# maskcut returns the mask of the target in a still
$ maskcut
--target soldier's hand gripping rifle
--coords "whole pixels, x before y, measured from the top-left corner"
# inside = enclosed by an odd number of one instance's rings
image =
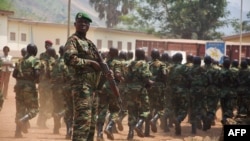
[[[120,107],[120,113],[123,113],[124,111],[122,101],[119,90],[117,86],[117,84],[115,80],[111,77],[107,77],[110,87],[113,93],[117,98],[119,107]],[[104,74],[109,74],[110,72],[109,66],[107,64],[102,57],[100,53],[96,50],[95,49],[98,59],[98,61],[100,65],[101,69]]]

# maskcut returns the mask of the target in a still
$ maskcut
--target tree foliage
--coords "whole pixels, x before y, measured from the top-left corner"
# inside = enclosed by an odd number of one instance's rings
[[[250,32],[250,10],[247,14],[247,20],[242,21],[242,31],[243,33],[248,32]],[[239,26],[241,26],[239,20],[240,19],[235,19],[232,23],[232,25],[234,29],[235,33],[240,33],[240,31],[241,27]]]
[[[133,9],[134,5],[135,5],[134,2],[136,1],[132,0],[89,0],[89,2],[94,9],[99,13],[99,18],[102,19],[106,18],[106,23],[107,27],[113,27],[117,25],[120,21],[119,17],[123,15],[124,15],[128,14],[131,9]]]
[[[128,25],[128,28],[147,31],[150,33],[157,33],[163,36],[170,36],[174,38],[195,39],[216,39],[218,38],[223,34],[217,31],[218,28],[224,26],[228,23],[227,19],[223,21],[222,19],[227,17],[229,13],[226,9],[227,4],[226,0],[156,0],[134,0],[133,2],[129,0],[90,0],[91,3],[94,4],[95,9],[99,12],[99,17],[104,18],[106,13],[107,20],[106,18],[108,28],[109,27],[113,27],[122,21],[122,24]],[[130,9],[123,12],[123,10],[118,10],[118,7],[123,7],[120,9]],[[132,2],[135,5],[131,6]]]

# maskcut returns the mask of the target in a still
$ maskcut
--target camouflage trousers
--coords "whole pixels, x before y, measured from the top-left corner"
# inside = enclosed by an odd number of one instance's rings
[[[198,121],[202,120],[205,116],[206,115],[205,108],[205,97],[203,92],[204,88],[205,87],[195,87],[193,86],[190,90],[189,98],[190,98],[189,104],[190,106],[190,122],[192,123],[196,123]]]
[[[97,103],[95,91],[90,85],[86,84],[78,85],[80,84],[76,85],[73,85],[72,88],[73,101],[74,113],[73,133],[72,140],[75,141],[93,141],[94,139],[95,130],[97,110]]]
[[[233,113],[236,107],[237,102],[237,98],[236,91],[233,89],[226,89],[225,91],[225,89],[221,91],[222,95],[221,99],[220,97],[220,101],[222,112],[222,123],[226,122],[224,120],[228,118],[232,118],[234,117],[234,113]]]
[[[128,125],[134,127],[139,119],[141,118],[145,119],[149,117],[150,113],[149,101],[147,89],[145,88],[129,88],[128,91],[128,93],[126,97],[127,101],[128,109]]]
[[[149,100],[150,106],[150,111],[152,115],[159,114],[161,117],[164,113],[165,98],[164,89],[164,84],[162,83],[157,82],[157,83],[153,84],[155,85],[151,87],[148,91]]]
[[[109,113],[109,120],[115,121],[118,120],[118,114],[120,109],[118,105],[116,96],[113,93],[109,87],[104,86],[104,87],[101,92],[98,93],[99,102],[98,103],[98,117],[97,122],[99,123],[103,123],[105,122],[105,118],[107,114],[108,111]]]
[[[65,101],[64,105],[65,113],[64,117],[64,121],[70,125],[73,123],[73,99],[71,86],[70,84],[66,84],[66,86],[65,84],[63,90],[64,98],[65,98],[64,101]]]
[[[30,119],[34,118],[37,114],[39,111],[38,99],[38,95],[35,83],[31,82],[33,81],[22,80],[18,80],[14,88],[14,90],[16,94],[16,117],[15,119],[16,121],[24,116],[28,114]]]
[[[60,122],[63,115],[63,112],[65,112],[65,100],[63,92],[64,90],[62,88],[64,84],[62,83],[56,83],[58,84],[54,84],[52,88],[52,94],[53,110],[54,126],[54,130],[59,129],[61,126],[61,122]]]
[[[172,94],[171,98],[172,97],[171,101],[173,108],[174,113],[174,117],[180,122],[184,120],[187,115],[188,111],[189,102],[188,95],[189,92],[186,91],[189,91],[185,88],[178,87],[174,87],[174,89],[172,86]]]
[[[205,100],[206,112],[206,116],[209,118],[214,119],[216,115],[216,111],[218,110],[219,96],[219,88],[216,86],[208,86],[206,89],[204,95],[205,93]]]

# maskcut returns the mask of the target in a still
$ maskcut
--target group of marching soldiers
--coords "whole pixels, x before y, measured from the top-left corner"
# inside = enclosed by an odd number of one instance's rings
[[[191,133],[196,134],[198,129],[205,131],[209,130],[214,123],[216,116],[216,112],[220,107],[222,111],[221,120],[222,125],[231,124],[249,124],[250,109],[249,105],[250,101],[249,84],[250,86],[250,71],[249,67],[250,63],[250,58],[242,58],[241,63],[237,60],[231,60],[226,56],[223,57],[223,63],[220,64],[209,56],[200,57],[200,56],[187,55],[187,62],[182,64],[183,57],[181,53],[177,53],[170,57],[167,53],[162,53],[157,49],[153,49],[148,57],[142,48],[135,49],[135,59],[129,58],[129,52],[119,51],[115,48],[111,48],[106,59],[110,67],[114,72],[117,83],[124,103],[123,107],[128,111],[126,113],[109,107],[105,112],[109,111],[110,115],[114,115],[118,113],[118,119],[114,116],[108,120],[108,123],[104,131],[109,139],[114,140],[112,127],[117,124],[119,130],[122,131],[121,122],[125,114],[128,115],[128,121],[129,131],[127,139],[132,141],[135,130],[139,137],[145,137],[150,136],[150,131],[157,132],[157,121],[160,119],[162,129],[166,132],[170,132],[170,127],[175,127],[175,135],[181,135],[181,123],[188,115],[188,120],[191,125]],[[97,140],[103,140],[102,136],[103,120],[98,120],[97,125]],[[109,102],[114,102],[114,99]],[[221,140],[224,140],[222,135]],[[111,95],[105,94],[110,97]],[[99,93],[105,93],[104,91]]]
[[[157,122],[160,118],[161,127],[165,132],[169,132],[171,127],[175,127],[175,135],[181,135],[181,123],[187,116],[191,126],[191,133],[196,135],[196,130],[199,129],[206,131],[210,129],[219,106],[222,110],[221,124],[229,124],[232,120],[240,124],[248,124],[241,120],[235,119],[249,119],[250,91],[249,92],[250,79],[249,58],[242,59],[240,63],[236,60],[231,61],[229,57],[224,57],[223,64],[220,65],[209,56],[201,57],[199,56],[187,55],[187,62],[182,64],[183,57],[181,53],[177,53],[170,57],[166,52],[161,54],[158,49],[154,49],[150,52],[150,56],[146,56],[144,48],[136,48],[135,53],[131,52],[120,51],[112,46],[107,53],[100,52],[114,76],[115,81],[121,96],[114,95],[110,86],[106,79],[101,79],[93,96],[96,97],[97,108],[97,112],[96,116],[97,120],[96,126],[97,136],[97,140],[103,140],[103,134],[106,134],[108,139],[115,140],[114,133],[119,131],[123,131],[123,120],[127,115],[129,129],[127,139],[133,140],[135,131],[139,137],[146,137],[150,136],[150,131],[157,132]],[[73,103],[72,86],[74,71],[69,66],[65,65],[63,57],[64,51],[64,46],[59,47],[59,56],[58,56],[50,41],[45,41],[46,52],[41,54],[40,58],[36,58],[37,48],[35,44],[30,44],[22,50],[23,57],[16,63],[13,75],[16,80],[15,88],[17,109],[16,116],[16,128],[15,137],[22,137],[22,133],[27,133],[29,126],[29,120],[33,118],[38,114],[37,126],[46,128],[46,120],[53,116],[54,124],[53,133],[58,135],[61,124],[61,119],[63,118],[67,128],[66,138],[70,140],[72,135],[73,115]],[[122,98],[122,104],[116,100]],[[38,85],[38,93],[35,86]],[[204,65],[201,64],[204,59]]]

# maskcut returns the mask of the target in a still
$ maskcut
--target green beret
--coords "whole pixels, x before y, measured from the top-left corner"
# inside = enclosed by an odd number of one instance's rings
[[[83,19],[81,18],[86,19],[90,22],[92,22],[92,20],[87,13],[83,12],[80,12],[76,14],[75,20],[79,19]]]

